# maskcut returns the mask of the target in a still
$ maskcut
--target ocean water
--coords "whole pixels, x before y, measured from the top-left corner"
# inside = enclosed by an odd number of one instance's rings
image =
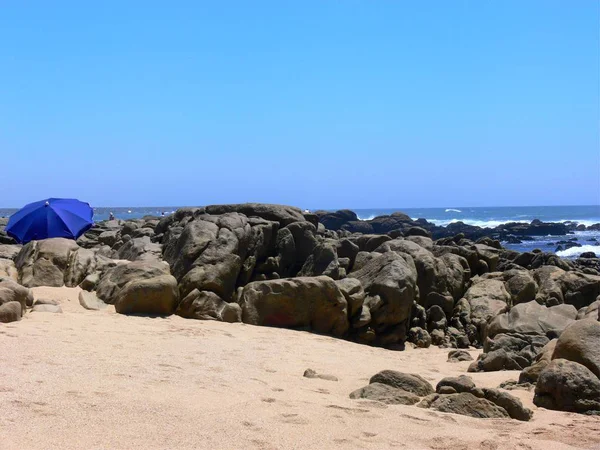
[[[600,222],[600,204],[590,206],[544,206],[522,207],[464,207],[428,208],[385,208],[353,209],[361,220],[368,220],[380,215],[390,214],[397,211],[402,211],[414,219],[423,218],[436,225],[443,226],[460,221],[471,225],[483,227],[494,227],[507,222],[521,222],[528,223],[537,218],[545,222],[562,222],[571,221],[588,226]],[[572,258],[577,256],[583,252],[590,251],[600,254],[600,248],[593,239],[600,241],[600,232],[594,231],[585,231],[566,236],[549,236],[537,237],[532,241],[525,241],[521,244],[503,244],[508,248],[523,252],[538,248],[548,252],[554,252],[557,247],[557,241],[575,238],[582,247],[576,247],[556,253],[563,257]],[[94,221],[106,220],[111,212],[119,219],[134,219],[149,215],[154,216],[168,215],[174,212],[179,207],[171,206],[163,207],[94,207]],[[16,209],[0,209],[0,217],[9,217]]]

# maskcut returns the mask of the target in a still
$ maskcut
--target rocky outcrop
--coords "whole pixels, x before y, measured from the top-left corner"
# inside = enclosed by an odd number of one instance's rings
[[[529,366],[536,361],[536,357],[549,341],[558,336],[574,322],[577,312],[572,305],[557,305],[549,308],[534,301],[518,304],[507,313],[496,316],[487,328],[487,337],[484,344],[484,351],[476,362],[469,367],[469,371],[521,370]]]
[[[15,259],[15,264],[18,271],[18,279],[21,284],[27,287],[46,286],[59,287],[64,286],[73,287],[79,285],[87,275],[96,272],[100,272],[117,264],[108,258],[99,255],[92,250],[79,247],[75,241],[63,238],[53,238],[40,241],[32,241],[22,247]]]
[[[346,299],[333,280],[325,276],[317,277],[304,277],[252,282],[241,289],[237,300],[242,309],[243,322],[248,324],[292,328],[302,328],[341,337],[347,332],[349,325]]]
[[[366,294],[363,309],[367,309],[371,320],[356,331],[360,341],[370,339],[380,345],[389,345],[404,341],[406,337],[412,306],[418,295],[417,278],[417,272],[413,259],[408,255],[403,255],[393,251],[389,251],[378,255],[367,262],[358,270],[347,275],[360,281]],[[371,337],[366,337],[371,332]]]
[[[244,204],[212,205],[205,208],[206,213],[212,215],[223,215],[229,213],[237,213],[242,214],[249,218],[253,217],[257,217],[265,220],[279,223],[283,227],[295,222],[305,221],[302,211],[298,208],[283,205],[252,203],[246,203]]]

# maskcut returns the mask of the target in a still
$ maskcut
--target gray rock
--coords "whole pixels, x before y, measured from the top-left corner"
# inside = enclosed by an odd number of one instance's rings
[[[78,296],[79,302],[85,309],[92,310],[100,310],[105,309],[107,305],[101,300],[97,297],[95,293],[86,291],[81,291]]]
[[[586,367],[578,363],[562,359],[555,359],[541,371],[535,390],[535,395],[533,401],[536,406],[551,409],[581,413],[600,412],[600,380]]]
[[[509,414],[504,409],[484,398],[479,398],[467,392],[445,395],[435,394],[426,398],[416,406],[434,409],[442,412],[451,413],[468,416],[476,418],[509,418]]]
[[[7,278],[12,280],[18,283],[18,272],[15,265],[13,261],[9,259],[0,259],[0,278]]]
[[[314,370],[309,368],[305,370],[303,376],[307,378],[316,378],[325,380],[330,381],[338,381],[338,378],[332,375],[324,374],[319,374]]]
[[[425,396],[434,392],[432,385],[420,375],[404,373],[392,370],[385,370],[376,374],[370,379],[370,383],[379,383],[391,386],[398,389],[401,389],[419,396]]]
[[[295,222],[305,221],[302,211],[298,208],[282,205],[250,203],[245,204],[211,205],[205,208],[207,213],[213,215],[219,215],[227,213],[240,213],[250,217],[259,217],[266,220],[277,222],[283,227]]]
[[[62,309],[60,305],[44,304],[35,304],[32,309],[31,311],[34,312],[39,312],[58,313],[63,313]]]
[[[448,393],[460,393],[467,392],[472,394],[478,397],[483,397],[484,395],[483,391],[477,387],[471,378],[465,375],[461,375],[458,377],[446,377],[441,380],[436,386],[436,393],[445,393],[441,391],[444,390]],[[450,387],[453,392],[448,392]]]
[[[22,314],[24,314],[27,306],[32,306],[34,298],[32,293],[29,289],[22,286],[10,279],[4,278],[0,278],[0,305],[15,301],[21,304]]]
[[[371,323],[377,334],[379,339],[389,343],[399,342],[405,340],[412,306],[418,291],[416,283],[417,275],[413,260],[410,256],[406,256],[390,251],[368,261],[358,270],[350,273],[348,277],[355,278],[360,281],[366,294],[365,304],[369,307],[372,319]],[[393,327],[402,324],[405,328],[404,332],[393,336],[390,340],[386,340],[386,334],[393,334]]]
[[[5,303],[0,304],[0,323],[8,323],[21,320],[22,315],[22,311],[21,304],[16,301],[10,301]]]
[[[362,309],[365,297],[365,293],[359,280],[354,278],[344,278],[336,281],[336,284],[346,299],[348,306],[349,317],[355,317]],[[369,319],[370,321],[370,314]]]
[[[115,305],[115,310],[120,313],[129,314],[168,315],[173,313],[178,303],[179,297],[176,280],[169,272],[169,266],[163,262],[155,261],[136,261],[110,268],[103,275],[97,287],[96,295],[106,303]]]
[[[243,322],[248,324],[289,328],[308,328],[317,332],[341,336],[345,334],[349,327],[346,300],[333,280],[325,276],[318,277],[304,277],[252,282],[245,286],[241,291],[238,302],[242,308],[243,316]]]
[[[412,405],[418,403],[420,399],[417,395],[391,386],[389,385],[376,382],[354,391],[350,395],[350,399],[366,399],[378,401],[387,404]]]
[[[480,279],[467,290],[465,297],[469,303],[471,310],[471,319],[479,319],[487,321],[504,312],[509,308],[511,297],[507,291],[502,281],[493,279]]]
[[[519,377],[519,384],[530,383],[536,383],[542,370],[550,363],[557,343],[557,339],[553,339],[546,344],[537,355],[533,364],[522,371]]]
[[[232,323],[241,321],[242,311],[240,306],[235,303],[227,303],[216,294],[209,291],[199,291],[195,289],[184,298],[180,302],[175,313],[181,317],[205,320],[215,320]]]
[[[505,349],[498,349],[490,352],[481,354],[478,359],[469,366],[468,372],[472,372],[510,370],[522,370],[523,366],[519,362],[515,360],[514,355],[510,354]]]
[[[14,260],[20,251],[22,247],[21,245],[13,244],[0,244],[0,259],[5,259]]]
[[[471,361],[473,360],[473,358],[469,352],[465,350],[453,350],[448,353],[448,362],[452,362]]]
[[[309,255],[301,269],[297,275],[306,277],[323,275],[328,276],[335,280],[340,279],[340,267],[336,247],[330,243],[321,243],[315,247],[311,255]]]
[[[431,337],[427,331],[419,327],[414,327],[409,329],[408,336],[408,341],[411,342],[420,348],[427,348],[431,346],[432,341]]]
[[[576,321],[566,328],[559,338],[551,359],[565,359],[576,362],[585,366],[600,379],[600,322],[592,318]]]
[[[488,327],[488,337],[492,338],[498,334],[503,333],[517,333],[529,335],[554,336],[559,336],[567,326],[574,322],[578,311],[571,305],[558,305],[549,308],[534,301],[526,303],[521,303],[513,307],[509,312],[496,316]]]
[[[507,411],[511,418],[523,421],[528,421],[533,417],[533,412],[529,409],[524,407],[521,401],[514,396],[506,392],[501,391],[497,389],[487,388],[483,388],[484,397],[488,400],[501,407]]]

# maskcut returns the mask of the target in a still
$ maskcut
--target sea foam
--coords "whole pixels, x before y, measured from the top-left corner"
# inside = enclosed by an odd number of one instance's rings
[[[576,257],[585,252],[593,252],[600,255],[600,246],[584,245],[580,247],[574,247],[564,250],[556,252],[556,255],[561,257],[570,258]]]
[[[444,212],[453,212],[462,213],[462,211],[458,209],[449,208],[444,210],[446,211]]]

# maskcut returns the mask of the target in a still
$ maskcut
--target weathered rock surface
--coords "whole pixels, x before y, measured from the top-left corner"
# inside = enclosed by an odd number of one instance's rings
[[[109,304],[114,304],[116,312],[128,314],[169,315],[175,311],[179,298],[176,279],[170,274],[168,265],[163,262],[142,260],[119,265],[109,269],[103,275],[98,285],[96,293],[99,298]]]
[[[445,395],[435,394],[424,399],[417,406],[425,408],[431,408],[443,412],[464,415],[476,418],[509,418],[509,415],[505,409],[484,398],[479,398],[467,392]]]
[[[413,393],[385,384],[375,382],[356,390],[350,393],[350,399],[367,399],[381,402],[387,404],[413,405],[419,402],[420,398]]]
[[[273,326],[291,328],[307,328],[317,332],[331,334],[335,336],[343,336],[349,328],[346,299],[333,280],[325,276],[317,277],[304,277],[253,282],[248,284],[241,290],[238,300],[243,312],[243,322],[255,325]]]
[[[106,308],[107,304],[98,298],[95,293],[83,290],[79,293],[78,297],[80,305],[89,310],[101,310]]]
[[[8,301],[10,302],[0,303],[0,323],[8,323],[21,320],[22,315],[23,311],[21,305],[18,301]]]
[[[384,370],[371,377],[370,384],[375,383],[379,383],[391,386],[397,389],[401,389],[405,391],[410,392],[418,396],[425,396],[433,393],[434,389],[430,383],[418,374],[412,374],[404,373],[392,370]]]
[[[581,413],[600,412],[600,379],[586,367],[578,363],[562,359],[555,359],[541,371],[535,390],[534,403],[537,407]]]
[[[0,278],[7,278],[12,280],[18,283],[18,272],[15,265],[13,261],[9,259],[0,259]]]
[[[600,378],[600,322],[594,319],[583,319],[573,323],[566,328],[558,339],[551,359],[566,359],[583,365]]]
[[[318,373],[314,370],[309,368],[305,370],[303,376],[307,378],[316,378],[325,380],[330,381],[338,381],[338,379],[336,376],[327,374],[320,374]]]
[[[232,323],[241,321],[242,309],[237,303],[227,303],[216,294],[209,291],[201,291],[195,289],[182,299],[175,313],[181,317],[205,320],[214,320]]]
[[[364,303],[369,309],[371,317],[370,325],[376,334],[378,342],[383,345],[399,342],[406,339],[407,327],[413,303],[417,295],[418,289],[416,284],[417,278],[416,268],[412,257],[391,251],[368,261],[358,271],[352,272],[347,276],[360,280],[366,294]]]
[[[10,279],[4,278],[0,278],[0,305],[12,302],[18,302],[21,306],[21,313],[24,314],[27,306],[32,306],[34,299],[32,292],[29,289],[22,286]]]

